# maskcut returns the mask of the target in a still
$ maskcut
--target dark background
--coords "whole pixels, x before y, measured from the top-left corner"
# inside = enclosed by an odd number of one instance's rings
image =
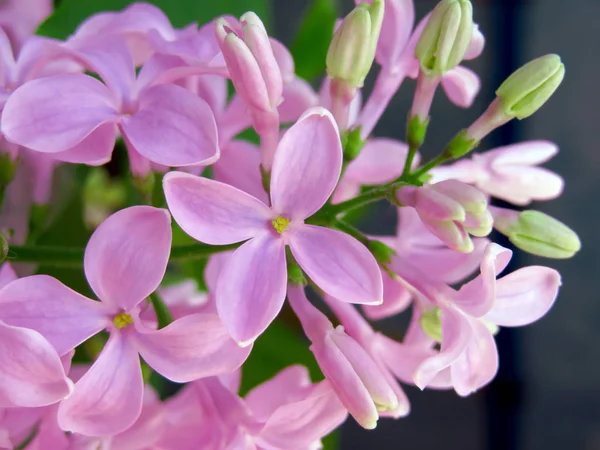
[[[486,37],[486,50],[480,58],[466,64],[480,74],[483,89],[473,107],[463,111],[452,105],[442,93],[437,94],[432,111],[432,123],[424,150],[425,155],[436,154],[455,133],[476,118],[493,98],[495,89],[509,73],[533,58],[549,53],[559,53],[566,66],[566,78],[550,102],[531,118],[511,124],[497,131],[481,146],[482,150],[508,143],[531,139],[548,139],[560,145],[560,154],[546,165],[566,179],[565,193],[558,200],[533,204],[531,208],[542,210],[565,222],[579,233],[584,247],[574,259],[563,261],[545,260],[518,253],[513,267],[536,264],[549,265],[559,270],[564,278],[558,301],[549,314],[539,322],[521,329],[503,329],[497,337],[500,354],[500,373],[492,384],[464,400],[453,392],[419,391],[415,388],[406,389],[413,405],[410,417],[396,421],[382,419],[375,431],[364,431],[350,419],[342,432],[341,445],[342,450],[363,449],[494,449],[571,449],[600,450],[600,299],[595,289],[600,277],[596,261],[600,246],[594,235],[600,224],[596,196],[599,192],[597,173],[600,151],[597,147],[599,94],[600,0],[496,0],[474,1],[474,17]],[[404,121],[414,92],[414,81],[405,82],[375,131],[376,135],[403,139]],[[303,0],[279,0],[275,4],[274,35],[289,45],[307,2]],[[438,3],[433,0],[415,0],[417,21]],[[342,11],[349,12],[354,2],[344,0]],[[390,229],[394,224],[377,219],[381,227]]]

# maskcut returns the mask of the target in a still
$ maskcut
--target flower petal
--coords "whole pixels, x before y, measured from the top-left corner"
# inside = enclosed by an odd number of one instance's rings
[[[67,150],[52,154],[55,159],[66,162],[79,163],[94,166],[102,165],[110,161],[114,147],[117,132],[117,128],[114,124],[108,123],[100,126],[93,131],[77,145]]]
[[[121,432],[133,425],[138,418],[142,410],[143,388],[143,382],[139,356],[131,339],[118,333],[112,333],[107,343],[96,361],[85,375],[76,383],[74,393],[60,404],[58,415],[58,424],[64,430],[91,436],[110,436]]]
[[[84,263],[85,272],[91,287],[101,300],[109,305],[128,311],[157,289],[165,273],[170,253],[172,236],[170,215],[166,210],[147,206],[135,206],[117,212],[104,221],[91,236],[86,249]]]
[[[167,166],[184,166],[196,164],[209,164],[215,162],[219,156],[218,141],[216,123],[211,108],[204,100],[181,87],[173,85],[157,85],[144,90],[140,95],[140,109],[130,116],[122,119],[122,128],[129,141],[141,155],[156,163]]]
[[[489,329],[480,321],[472,319],[471,324],[473,334],[465,350],[457,360],[451,365],[451,375],[454,386],[457,393],[462,396],[466,396],[474,392],[488,383],[495,377],[498,369],[498,354],[494,338]]]
[[[17,275],[12,266],[8,263],[3,263],[0,267],[0,289],[9,283],[17,279]]]
[[[471,70],[465,67],[459,66],[446,73],[442,79],[442,86],[448,97],[455,105],[464,108],[469,108],[473,103],[480,89],[481,85],[479,77]]]
[[[265,233],[246,242],[231,255],[219,274],[216,293],[216,301],[218,314],[232,337],[241,345],[247,345],[254,341],[268,326],[278,314],[282,307],[285,299],[287,278],[287,270],[285,256],[285,249],[283,240],[274,238],[269,234]]]
[[[43,78],[31,81],[20,87],[11,95],[4,108],[2,116],[2,132],[8,140],[40,152],[54,153],[70,149],[81,142],[94,130],[104,123],[110,121],[116,121],[116,112],[113,105],[114,101],[111,93],[101,82],[90,76],[79,74],[68,74]]]
[[[292,80],[284,84],[283,89],[283,100],[278,109],[281,123],[294,122],[308,109],[319,104],[319,98],[310,84],[304,80],[295,76]]]
[[[40,334],[34,330],[6,325],[0,321],[0,407],[35,407],[49,405],[59,401],[69,395],[72,389],[72,383],[66,378],[60,358],[50,343]]]
[[[358,157],[349,164],[343,179],[349,179],[365,185],[377,185],[386,183],[394,180],[402,174],[403,169],[407,154],[408,147],[405,143],[391,139],[383,138],[375,138],[369,140],[365,145]],[[418,165],[419,160],[418,155],[414,163]]]
[[[492,309],[484,318],[484,319],[501,326],[522,326],[534,322],[546,314],[556,299],[561,282],[560,274],[556,270],[540,266],[530,266],[518,270],[498,280],[496,300]]]
[[[216,314],[192,314],[175,321],[163,329],[157,330],[145,329],[141,326],[136,326],[138,332],[135,337],[136,345],[141,356],[152,368],[165,377],[173,381],[181,383],[187,382],[197,379],[229,373],[237,369],[247,358],[252,347],[241,347],[230,337]]]
[[[289,244],[293,254],[298,263],[311,279],[322,289],[327,293],[336,298],[349,303],[370,304],[374,305],[381,304],[383,300],[383,284],[380,269],[375,259],[366,247],[352,237],[339,231],[321,227],[304,224],[289,230]]]
[[[29,328],[42,334],[55,348],[59,355],[63,355],[103,329],[110,323],[107,317],[108,313],[107,307],[100,302],[93,301],[70,289],[54,278],[44,275],[36,275],[16,280],[0,290],[0,320],[12,326]]]
[[[274,210],[290,219],[298,219],[303,220],[318,211],[332,193],[339,179],[342,163],[342,148],[338,129],[333,117],[326,109],[316,107],[309,110],[284,134],[276,150],[271,176],[271,197]]]
[[[180,172],[170,172],[163,178],[163,183],[166,200],[173,217],[182,229],[196,240],[215,245],[223,245],[246,240],[266,230],[268,222],[272,217],[272,212],[266,205],[250,195],[240,190],[226,184]]]
[[[378,320],[393,316],[402,312],[410,306],[412,301],[412,294],[400,280],[391,278],[387,272],[382,272],[383,286],[383,304],[375,306],[364,305],[363,310],[370,320]]]

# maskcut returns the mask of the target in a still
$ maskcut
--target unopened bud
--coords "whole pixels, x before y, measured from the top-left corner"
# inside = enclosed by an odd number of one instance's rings
[[[520,249],[532,254],[549,258],[562,259],[570,258],[581,249],[581,241],[576,233],[564,224],[550,216],[541,212],[533,210],[528,210],[521,212],[494,207],[491,211],[494,217],[494,227],[501,233],[507,236],[512,243]]]
[[[496,93],[502,104],[505,114],[520,119],[528,117],[534,113],[548,100],[558,87],[564,78],[565,68],[559,56],[554,54],[549,54],[536,59],[528,63],[513,73],[498,89]]]
[[[473,31],[472,6],[470,0],[442,0],[436,7],[429,18],[416,47],[415,56],[419,59],[422,71],[429,76],[440,76],[457,66],[463,59],[471,42]]]
[[[329,48],[326,61],[327,65],[327,72],[330,78],[344,81],[352,87],[361,87],[371,67],[375,57],[375,53],[384,15],[384,0],[374,0],[371,4],[361,3],[345,18],[335,33]]]

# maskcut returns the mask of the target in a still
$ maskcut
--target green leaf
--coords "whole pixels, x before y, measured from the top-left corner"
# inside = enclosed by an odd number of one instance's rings
[[[312,0],[310,5],[303,19],[296,37],[291,46],[291,50],[295,63],[297,76],[307,79],[311,79],[321,75],[325,72],[326,66],[326,56],[333,34],[335,23],[337,16],[337,0]]]
[[[249,10],[253,11],[269,26],[271,13],[271,0],[229,0],[209,1],[187,0],[149,0],[148,2],[161,8],[169,18],[175,27],[183,27],[195,21],[202,25],[219,15],[228,14],[239,16]],[[59,39],[64,39],[74,32],[78,25],[91,15],[101,11],[119,11],[136,2],[136,0],[62,0],[55,11],[38,29],[38,34]]]

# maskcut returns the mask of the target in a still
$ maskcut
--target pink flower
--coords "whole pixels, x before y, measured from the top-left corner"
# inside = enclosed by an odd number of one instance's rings
[[[52,13],[53,3],[51,0],[5,0],[0,5],[0,26],[8,34],[15,49],[19,49],[25,40],[34,33],[39,24]]]
[[[57,158],[67,161],[91,164],[102,164],[110,160],[118,126],[127,144],[132,170],[135,175],[144,176],[149,172],[149,161],[168,166],[182,166],[213,163],[219,155],[215,121],[209,106],[202,100],[179,86],[155,83],[160,72],[156,67],[147,64],[136,79],[135,68],[129,49],[119,39],[107,40],[101,44],[81,49],[75,54],[91,70],[99,74],[106,84],[84,74],[59,75],[31,81],[15,91],[6,103],[2,117],[2,131],[8,140],[40,152],[53,154]],[[59,102],[55,92],[63,92]]]
[[[364,348],[355,340],[346,334],[343,327],[334,328],[326,316],[309,303],[305,295],[303,287],[290,285],[288,289],[288,295],[291,305],[301,322],[305,332],[312,342],[311,349],[321,369],[337,394],[339,399],[361,426],[367,429],[372,429],[376,427],[379,416],[379,411],[393,411],[398,409],[399,402],[393,387],[388,382],[386,376]]]
[[[170,217],[165,210],[137,205],[118,212],[101,224],[91,237],[85,255],[85,271],[90,285],[101,301],[93,301],[71,290],[53,278],[42,275],[27,277],[13,282],[0,291],[0,319],[13,326],[26,326],[39,332],[63,355],[103,329],[110,330],[110,338],[93,366],[76,384],[73,394],[61,403],[58,415],[60,428],[94,436],[112,435],[125,430],[137,420],[141,411],[143,386],[138,352],[154,370],[173,381],[184,382],[234,370],[246,359],[251,349],[240,349],[226,332],[215,314],[195,314],[184,317],[159,330],[139,319],[140,303],[157,288],[165,272],[170,252],[171,238]]]
[[[221,245],[248,240],[231,257],[221,272],[216,292],[217,309],[225,325],[235,340],[244,345],[248,344],[264,331],[281,309],[285,298],[287,279],[285,246],[289,245],[296,260],[312,280],[325,291],[350,302],[376,304],[381,302],[382,282],[376,261],[367,249],[352,237],[338,231],[304,223],[305,219],[317,212],[330,196],[338,181],[342,162],[342,150],[337,128],[330,113],[320,107],[308,111],[284,135],[277,149],[274,161],[270,188],[271,208],[255,198],[233,187],[211,180],[175,172],[168,173],[164,179],[165,196],[172,214],[183,230],[196,239],[211,244]]]
[[[398,201],[403,204],[414,208],[425,226],[451,249],[467,253],[473,251],[474,247],[469,234],[481,237],[488,235],[492,229],[493,219],[487,207],[487,198],[477,189],[464,183],[454,180],[446,180],[437,183],[420,187],[406,186],[399,189],[396,194]]]
[[[423,312],[439,307],[441,324],[441,351],[431,354],[431,347],[421,345],[413,349],[424,357],[413,375],[415,384],[421,388],[433,383],[439,387],[452,386],[460,396],[468,395],[491,381],[497,372],[498,357],[492,331],[499,326],[520,326],[533,322],[541,317],[552,307],[560,285],[560,275],[554,269],[538,266],[525,267],[497,280],[497,276],[508,264],[512,252],[496,244],[489,244],[480,266],[481,274],[473,280],[465,284],[457,291],[412,268],[408,262],[398,259],[392,261],[392,269],[398,273],[420,293],[419,309]]]
[[[535,200],[548,200],[556,198],[561,194],[564,186],[564,180],[557,174],[547,169],[536,166],[550,160],[558,151],[558,147],[553,143],[546,141],[529,141],[495,149],[486,152],[473,154],[472,158],[459,161],[449,166],[432,169],[433,181],[439,181],[449,178],[453,178],[466,183],[472,184],[485,193],[517,205],[526,205]]]

